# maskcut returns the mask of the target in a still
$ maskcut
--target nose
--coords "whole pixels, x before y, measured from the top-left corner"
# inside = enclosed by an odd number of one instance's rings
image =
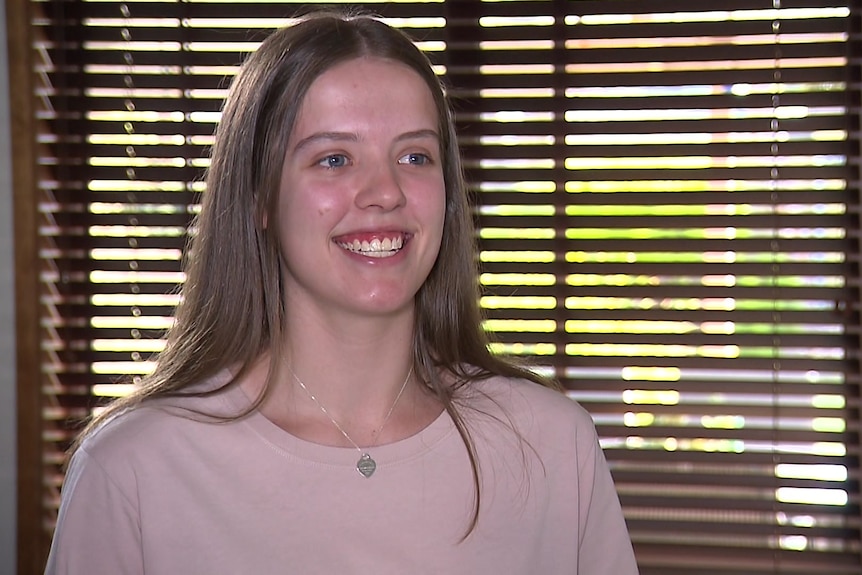
[[[387,211],[395,209],[404,205],[406,201],[406,197],[402,188],[402,184],[397,173],[397,166],[381,162],[376,168],[372,169],[363,183],[355,199],[357,206],[361,208],[377,208]]]

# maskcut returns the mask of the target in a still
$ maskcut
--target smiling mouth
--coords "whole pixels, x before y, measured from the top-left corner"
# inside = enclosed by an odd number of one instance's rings
[[[404,242],[404,238],[400,235],[392,237],[378,238],[374,238],[369,241],[365,240],[361,241],[357,239],[350,241],[338,241],[337,244],[341,248],[353,253],[368,257],[377,258],[385,258],[394,256],[402,249]]]

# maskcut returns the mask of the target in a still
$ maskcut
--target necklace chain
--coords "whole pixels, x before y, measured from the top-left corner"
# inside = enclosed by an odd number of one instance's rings
[[[343,427],[330,414],[324,405],[311,392],[303,381],[299,378],[290,365],[286,365],[293,378],[322,412],[353,447],[355,447],[360,454],[360,458],[357,462],[356,467],[360,474],[367,478],[371,477],[376,469],[376,462],[367,451],[362,448],[354,441]],[[395,399],[378,430],[373,444],[367,449],[373,449],[377,444],[382,433],[401,397],[413,372],[413,364],[410,369]]]

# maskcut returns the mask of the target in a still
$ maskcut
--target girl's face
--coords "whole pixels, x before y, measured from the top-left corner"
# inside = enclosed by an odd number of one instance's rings
[[[399,62],[363,56],[334,66],[315,80],[303,100],[288,145],[284,161],[278,206],[279,230],[288,314],[314,306],[321,312],[372,315],[412,313],[414,297],[434,265],[441,242],[446,202],[437,111],[429,89],[417,73]]]

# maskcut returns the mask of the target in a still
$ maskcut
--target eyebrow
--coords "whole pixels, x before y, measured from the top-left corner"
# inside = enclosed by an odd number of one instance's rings
[[[317,132],[299,141],[294,147],[293,151],[297,152],[303,148],[319,141],[342,141],[355,142],[360,140],[359,135],[349,132],[325,131],[327,132]],[[395,141],[402,141],[415,139],[432,138],[439,141],[440,137],[436,130],[430,129],[422,129],[403,133],[396,137]]]
[[[398,136],[395,141],[401,141],[415,139],[432,138],[440,141],[440,137],[436,130],[430,129],[422,129],[414,131],[407,132]]]

